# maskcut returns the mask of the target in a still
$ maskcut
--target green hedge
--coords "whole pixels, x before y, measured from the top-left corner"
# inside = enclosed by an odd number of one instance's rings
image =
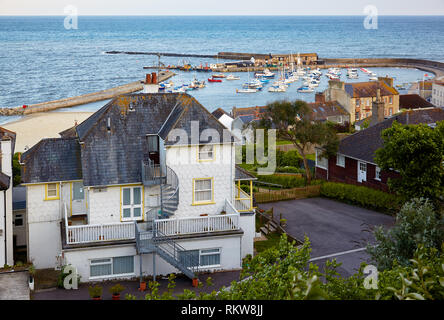
[[[306,184],[306,179],[293,176],[289,176],[267,175],[258,175],[258,180],[264,182],[282,185],[285,188],[289,188],[304,187]]]
[[[392,214],[398,212],[402,205],[402,201],[400,197],[393,194],[388,193],[366,187],[339,183],[326,182],[321,185],[321,196],[339,200],[351,204]]]

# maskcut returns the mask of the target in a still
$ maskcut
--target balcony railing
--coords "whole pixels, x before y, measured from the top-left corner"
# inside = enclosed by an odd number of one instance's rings
[[[165,170],[164,166],[155,163],[149,159],[144,159],[146,160],[142,160],[141,164],[142,168],[142,180],[145,186],[146,185],[160,184],[165,177]]]
[[[81,244],[99,242],[109,241],[130,240],[135,239],[135,233],[134,222],[127,222],[103,224],[95,224],[81,225],[69,226],[68,221],[67,208],[65,203],[65,222],[66,244]]]
[[[248,194],[241,189],[237,189],[238,193],[234,204],[237,211],[242,212],[250,212],[254,210],[253,205],[252,196]]]
[[[154,220],[156,232],[164,236],[173,236],[191,234],[225,231],[238,230],[239,228],[239,212],[233,207],[229,201],[226,201],[225,210],[226,214],[213,215],[201,217],[166,219]]]

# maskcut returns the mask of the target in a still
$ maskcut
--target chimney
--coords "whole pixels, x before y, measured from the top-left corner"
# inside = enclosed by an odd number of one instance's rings
[[[384,116],[385,104],[382,98],[381,97],[381,91],[378,87],[377,91],[377,95],[376,100],[372,102],[372,109],[371,124],[369,125],[374,125],[384,120]]]
[[[380,81],[383,81],[385,83],[390,87],[394,87],[394,79],[390,77],[386,76],[387,77],[378,77],[379,82]]]
[[[143,83],[143,88],[142,93],[156,93],[159,91],[159,87],[157,81],[157,75],[155,72],[151,74],[146,74],[146,79],[144,85]]]
[[[325,96],[323,92],[316,92],[315,97],[315,103],[325,103],[326,101]]]

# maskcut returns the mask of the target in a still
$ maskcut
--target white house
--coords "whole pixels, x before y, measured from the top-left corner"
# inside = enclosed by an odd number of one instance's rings
[[[431,101],[435,106],[440,107],[444,107],[444,82],[441,82],[437,81],[432,84],[432,94]]]
[[[252,196],[240,190],[240,181],[246,181],[251,185],[253,178],[235,166],[235,139],[221,123],[193,98],[186,94],[153,93],[124,95],[114,99],[79,125],[60,133],[60,138],[42,140],[22,155],[22,180],[27,189],[28,259],[34,263],[37,269],[71,265],[76,267],[82,281],[164,274],[179,272],[191,278],[197,271],[240,270],[243,257],[253,253],[253,240],[255,233],[255,213]]]
[[[12,158],[14,153],[15,141],[15,133],[0,127],[0,154],[1,158],[0,165],[0,267],[3,267],[5,264],[10,265],[14,265],[13,244],[13,226],[12,203],[12,189],[13,183]]]

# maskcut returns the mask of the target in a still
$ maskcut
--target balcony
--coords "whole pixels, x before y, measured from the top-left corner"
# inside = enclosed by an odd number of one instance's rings
[[[142,172],[142,178],[143,184],[147,186],[152,185],[157,185],[162,184],[163,181],[166,176],[165,171],[165,167],[159,164],[155,164],[149,159],[145,159],[147,160],[142,160],[141,164]]]

